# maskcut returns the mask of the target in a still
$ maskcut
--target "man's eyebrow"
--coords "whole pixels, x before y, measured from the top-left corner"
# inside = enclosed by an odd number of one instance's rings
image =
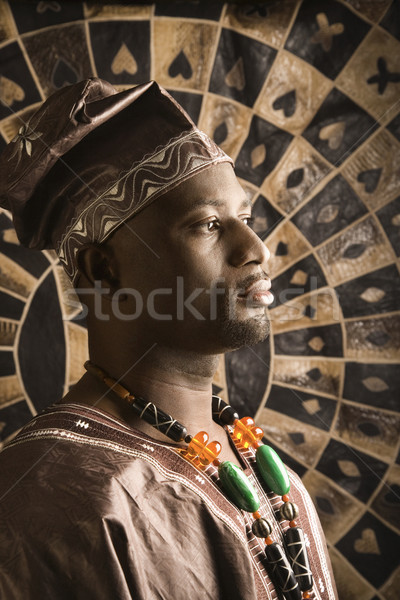
[[[197,202],[193,208],[197,208],[202,206],[206,206],[223,207],[225,204],[225,202],[221,200],[211,199],[202,199]],[[251,201],[247,198],[244,198],[239,208],[242,209],[246,208],[250,208],[252,205]]]

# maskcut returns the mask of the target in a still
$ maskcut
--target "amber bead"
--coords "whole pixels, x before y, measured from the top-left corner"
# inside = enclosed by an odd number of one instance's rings
[[[212,462],[217,458],[221,451],[222,447],[220,443],[216,441],[212,441],[203,448],[199,454],[199,460],[201,465],[205,466]]]
[[[259,538],[268,538],[272,531],[272,526],[269,520],[263,518],[259,518],[253,522],[252,527],[252,531],[255,536]]]
[[[237,440],[242,447],[247,448],[257,443],[264,435],[263,430],[254,424],[254,420],[250,417],[245,417],[235,422],[235,426],[233,434],[233,438]]]
[[[281,519],[291,521],[295,519],[299,516],[299,511],[298,507],[295,503],[288,501],[281,505],[281,506],[279,511]]]
[[[250,417],[243,417],[235,422],[235,425],[233,433],[233,438],[237,440],[238,441],[240,441],[245,433],[250,426],[254,426],[254,422],[252,418]]]
[[[251,428],[250,428],[243,438],[243,444],[246,448],[250,446],[258,447],[260,441],[264,435],[264,432],[260,427],[256,426]]]
[[[208,434],[204,431],[200,431],[193,437],[186,450],[185,457],[190,460],[194,460],[202,451],[205,447],[209,438]]]

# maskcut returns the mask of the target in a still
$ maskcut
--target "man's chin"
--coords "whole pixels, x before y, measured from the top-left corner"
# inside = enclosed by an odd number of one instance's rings
[[[264,314],[263,318],[256,318],[248,319],[245,321],[229,321],[224,323],[223,331],[221,336],[223,345],[230,351],[238,349],[244,346],[253,346],[263,341],[269,336],[270,330],[270,323]]]

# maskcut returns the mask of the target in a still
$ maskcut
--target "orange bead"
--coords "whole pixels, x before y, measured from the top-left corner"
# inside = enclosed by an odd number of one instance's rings
[[[297,522],[294,520],[293,520],[289,522],[289,526],[292,527],[290,528],[297,527]]]
[[[221,463],[221,460],[217,458],[213,461],[214,466],[219,467]]]
[[[304,593],[303,591],[303,599],[309,599],[311,596],[309,591],[305,591]]]
[[[264,434],[264,432],[261,427],[256,426],[252,428],[251,429],[252,435],[258,440],[262,438]]]
[[[241,441],[244,447],[246,448],[252,445],[257,441],[263,437],[264,433],[262,429],[256,426],[253,426],[248,428]]]
[[[190,460],[194,460],[202,451],[206,445],[206,444],[210,436],[204,431],[200,431],[193,437],[186,450],[185,457]]]
[[[233,434],[234,439],[238,440],[239,442],[242,438],[244,434],[245,435],[249,426],[254,425],[254,422],[252,418],[248,417],[243,417],[242,419],[238,420],[235,424],[235,426]]]
[[[218,456],[222,448],[221,444],[217,441],[212,441],[203,448],[199,454],[199,458],[201,465],[205,466],[214,461]]]
[[[263,442],[260,440],[256,440],[252,445],[254,449],[256,449],[263,445]]]
[[[266,544],[267,545],[271,545],[273,542],[272,538],[269,536],[264,540]]]
[[[289,500],[289,496],[286,494],[282,496],[283,503],[284,502],[288,502]]]
[[[261,514],[257,511],[256,510],[253,514],[252,512],[252,516],[255,518],[253,519],[259,519],[261,518]]]
[[[233,436],[240,444],[242,447],[247,448],[254,444],[263,437],[264,433],[262,429],[254,424],[254,420],[250,417],[245,417],[235,422],[235,426]]]

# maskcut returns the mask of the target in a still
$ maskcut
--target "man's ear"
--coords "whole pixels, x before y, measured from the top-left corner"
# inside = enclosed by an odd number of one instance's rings
[[[111,296],[118,286],[118,279],[115,266],[116,264],[111,249],[103,245],[91,244],[79,250],[77,262],[78,269],[80,273],[86,279],[88,284],[94,287],[96,281],[101,283],[103,289],[108,288]],[[109,294],[101,294],[106,297]]]

